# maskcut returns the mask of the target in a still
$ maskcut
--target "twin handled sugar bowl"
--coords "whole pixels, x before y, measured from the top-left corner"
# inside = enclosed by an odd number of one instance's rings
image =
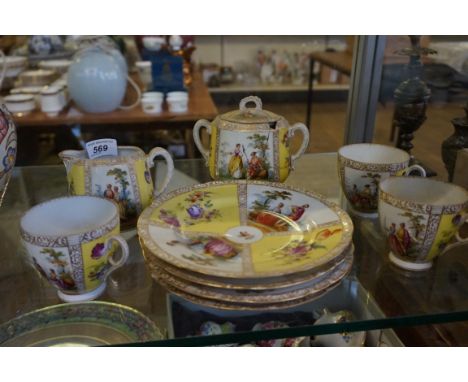
[[[262,101],[258,97],[250,96],[241,100],[239,110],[232,111],[219,116],[211,123],[206,120],[198,120],[193,129],[195,144],[205,159],[209,168],[210,174],[213,179],[257,179],[284,182],[293,168],[294,162],[307,150],[309,139],[309,132],[306,126],[300,122],[290,126],[284,117],[262,109]],[[290,147],[291,139],[298,130],[302,132],[302,141],[297,152],[292,153]],[[205,127],[210,137],[209,148],[205,148],[201,141],[200,131]],[[248,103],[253,103],[253,108],[247,107]]]

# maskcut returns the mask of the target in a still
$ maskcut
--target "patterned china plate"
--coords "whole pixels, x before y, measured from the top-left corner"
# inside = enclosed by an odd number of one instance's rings
[[[343,251],[342,255],[338,257],[331,262],[311,271],[307,271],[289,275],[258,279],[243,279],[227,278],[205,275],[195,272],[178,268],[151,255],[140,241],[147,264],[150,269],[159,268],[176,277],[195,284],[217,288],[240,290],[258,291],[290,287],[302,284],[316,279],[321,276],[329,273],[331,269],[340,264],[344,261],[349,251],[355,252],[353,245]]]
[[[153,256],[176,267],[210,276],[243,279],[249,278],[254,279],[282,276],[316,269],[338,258],[351,243],[353,227],[350,217],[335,204],[312,192],[299,190],[283,184],[257,181],[230,181],[226,182],[212,182],[179,189],[159,198],[143,211],[138,221],[138,233],[142,243],[151,252],[146,256]]]
[[[163,339],[161,332],[152,321],[138,311],[126,306],[113,303],[93,301],[84,303],[62,304],[40,309],[23,315],[7,322],[0,326],[0,346],[94,346],[151,341]]]
[[[317,293],[303,298],[284,302],[268,303],[264,304],[252,303],[236,303],[218,300],[209,299],[194,295],[188,293],[171,285],[161,280],[157,281],[170,292],[184,299],[199,305],[225,310],[246,311],[257,311],[261,312],[282,309],[287,309],[308,303],[321,297],[338,286],[340,282],[335,283],[328,288]]]
[[[348,253],[344,262],[338,265],[325,274],[315,280],[301,285],[274,290],[258,291],[244,291],[216,288],[209,287],[193,283],[187,282],[170,274],[159,268],[152,269],[151,273],[158,281],[164,284],[169,284],[182,291],[202,298],[240,304],[260,304],[279,303],[297,300],[314,296],[339,282],[344,277],[350,272],[353,261],[353,253]]]

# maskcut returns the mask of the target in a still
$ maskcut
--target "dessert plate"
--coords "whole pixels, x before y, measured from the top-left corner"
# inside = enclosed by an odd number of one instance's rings
[[[351,269],[353,260],[353,254],[349,252],[344,262],[331,269],[328,273],[322,275],[316,279],[297,286],[282,288],[274,290],[256,291],[244,291],[209,287],[193,283],[187,282],[170,274],[159,268],[153,269],[151,273],[157,280],[170,285],[191,295],[195,295],[204,299],[208,299],[232,303],[243,304],[263,304],[287,302],[305,298],[309,298],[318,294],[336,284],[344,277],[348,274]]]
[[[344,251],[342,255],[338,257],[329,263],[312,271],[307,271],[289,275],[258,279],[239,279],[210,276],[178,268],[151,255],[140,242],[147,264],[150,269],[159,268],[172,275],[183,280],[197,284],[217,288],[240,290],[264,290],[290,287],[314,280],[328,273],[331,269],[344,261],[348,252],[354,252],[354,246],[352,245]]]
[[[350,217],[337,206],[316,193],[298,190],[292,187],[277,183],[254,181],[231,181],[227,182],[212,182],[176,190],[159,198],[143,211],[138,221],[138,232],[142,245],[148,250],[146,254],[147,260],[152,256],[177,268],[210,276],[237,279],[259,279],[290,275],[318,269],[339,258],[351,243],[353,227]]]
[[[223,310],[248,311],[256,311],[260,312],[267,311],[286,309],[305,304],[317,299],[321,297],[339,285],[340,283],[338,282],[327,289],[313,295],[307,297],[289,301],[263,304],[253,303],[242,303],[242,304],[217,300],[213,300],[190,294],[171,285],[166,283],[162,280],[158,280],[160,284],[164,286],[168,291],[184,299],[196,304]]]

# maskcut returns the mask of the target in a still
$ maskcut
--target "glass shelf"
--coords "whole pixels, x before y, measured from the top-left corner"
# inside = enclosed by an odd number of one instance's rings
[[[199,306],[167,293],[150,275],[145,265],[135,230],[123,233],[128,239],[131,254],[127,264],[113,273],[108,280],[106,292],[100,299],[133,307],[152,319],[168,338],[158,342],[133,344],[139,346],[199,346],[221,344],[244,343],[265,339],[308,336],[357,331],[366,331],[373,344],[377,343],[383,332],[389,345],[402,345],[395,333],[408,345],[468,345],[468,259],[465,246],[457,246],[438,259],[429,271],[417,273],[400,270],[388,262],[386,239],[379,233],[378,221],[352,217],[355,227],[355,260],[352,271],[339,286],[313,302],[278,312],[239,312],[223,311]],[[33,205],[55,197],[66,195],[67,187],[64,166],[16,167],[0,212],[0,300],[2,304],[0,311],[0,324],[33,310],[61,303],[54,289],[45,282],[28,263],[20,245],[18,228],[21,215]],[[304,155],[296,164],[296,168],[285,183],[299,188],[312,190],[323,194],[330,200],[343,205],[336,167],[336,153]],[[210,180],[204,160],[175,160],[175,174],[169,186],[169,190]],[[196,336],[196,328],[209,318],[216,319],[221,323],[237,320],[241,332],[212,336]],[[352,311],[355,317],[352,321],[336,324],[313,325],[317,315],[324,307],[333,312],[344,309]],[[252,332],[244,328],[255,319],[265,321],[278,319],[289,323],[291,328]],[[164,163],[158,163],[157,170],[158,177],[165,171]]]

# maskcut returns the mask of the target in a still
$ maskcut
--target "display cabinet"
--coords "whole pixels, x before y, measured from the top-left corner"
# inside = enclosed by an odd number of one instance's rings
[[[202,346],[226,344],[248,344],[267,340],[299,337],[308,341],[300,344],[324,344],[319,340],[333,333],[344,342],[358,333],[367,332],[366,344],[375,346],[424,345],[468,345],[468,311],[467,288],[468,282],[466,248],[457,246],[438,258],[431,270],[423,272],[402,271],[389,262],[387,239],[381,234],[377,220],[352,216],[354,227],[354,263],[351,271],[336,288],[313,301],[284,310],[238,311],[216,309],[190,302],[179,296],[168,293],[151,275],[146,265],[135,230],[122,232],[130,247],[129,261],[109,277],[106,290],[99,300],[130,307],[142,313],[158,326],[159,334],[133,340],[129,337],[109,335],[96,344],[135,346]],[[19,318],[37,309],[50,307],[61,303],[54,288],[44,281],[28,261],[20,244],[19,219],[26,210],[43,201],[67,194],[67,180],[64,166],[44,166],[40,167],[16,167],[0,212],[0,299],[2,303],[0,310],[0,339],[8,344],[7,339],[17,328]],[[296,162],[296,169],[286,181],[287,185],[320,193],[329,200],[346,207],[339,185],[336,153],[306,154]],[[175,160],[176,171],[169,186],[170,190],[209,181],[209,173],[202,160]],[[200,326],[208,320],[223,325],[229,322],[235,326],[234,332],[212,335],[200,334]],[[353,314],[336,322],[317,320],[324,308],[331,312],[346,310]],[[288,327],[263,326],[261,330],[251,330],[256,323],[264,323],[272,321],[286,322]],[[158,162],[157,173],[165,173],[165,165]],[[48,336],[67,335],[53,330]],[[122,312],[120,316],[124,322],[127,316]],[[90,335],[84,328],[83,336]],[[28,325],[38,324],[30,320]]]

